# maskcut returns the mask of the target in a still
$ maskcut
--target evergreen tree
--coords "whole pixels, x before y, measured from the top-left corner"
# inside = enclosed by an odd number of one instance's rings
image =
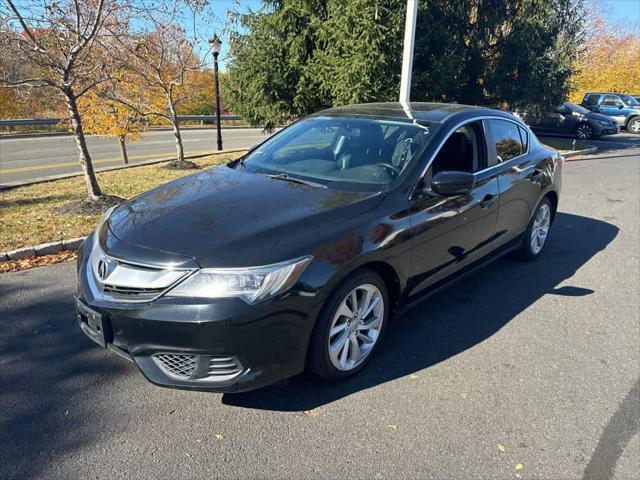
[[[241,29],[233,36],[229,66],[229,103],[232,110],[244,116],[251,123],[263,123],[269,128],[277,123],[334,105],[375,101],[394,101],[398,96],[406,0],[268,0],[264,10],[240,16]],[[508,108],[544,109],[565,99],[568,92],[569,80],[583,37],[583,0],[421,0],[418,15],[413,75],[412,101],[452,101]]]

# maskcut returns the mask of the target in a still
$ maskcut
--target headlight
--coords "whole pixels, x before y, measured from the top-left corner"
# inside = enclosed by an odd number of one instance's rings
[[[248,303],[252,303],[271,297],[287,290],[295,284],[313,258],[309,256],[262,267],[233,268],[208,268],[199,270],[165,295],[170,296],[216,298],[238,297]]]

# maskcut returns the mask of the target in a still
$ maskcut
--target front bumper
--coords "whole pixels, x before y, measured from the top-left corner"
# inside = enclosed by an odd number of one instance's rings
[[[148,380],[157,385],[176,388],[222,392],[239,392],[259,388],[299,373],[304,369],[307,348],[318,308],[318,295],[302,294],[294,289],[285,296],[253,305],[234,298],[216,300],[161,297],[149,303],[125,303],[106,301],[93,295],[87,265],[90,240],[80,249],[78,264],[78,290],[76,300],[77,319],[83,332],[97,343],[120,355],[133,361]]]
[[[604,125],[595,124],[594,133],[597,136],[601,136],[615,134],[619,133],[620,129],[621,128],[617,125],[603,126]]]

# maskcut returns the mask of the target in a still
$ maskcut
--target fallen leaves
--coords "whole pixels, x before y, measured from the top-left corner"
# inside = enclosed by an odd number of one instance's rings
[[[505,452],[506,450],[504,446],[500,444],[497,444],[497,449],[502,452]]]
[[[214,436],[216,440],[220,441],[224,440],[225,436],[221,434],[215,434]]]
[[[5,273],[25,270],[36,267],[50,265],[64,261],[75,259],[77,255],[75,251],[63,251],[55,254],[42,256],[30,257],[23,259],[0,262],[0,273]]]
[[[305,410],[303,411],[304,415],[310,417],[314,417],[318,415],[318,413],[319,413],[317,408],[313,408],[315,409]]]
[[[517,464],[516,464],[515,468],[516,470],[520,470],[523,469],[523,464],[519,463]]]
[[[392,424],[387,425],[388,428],[393,430],[397,430],[399,428],[398,425]]]

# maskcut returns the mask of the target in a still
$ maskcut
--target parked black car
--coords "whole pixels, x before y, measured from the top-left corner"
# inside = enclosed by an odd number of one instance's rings
[[[584,140],[591,138],[596,138],[605,135],[614,134],[619,132],[619,127],[616,121],[611,118],[601,114],[592,112],[585,108],[568,102],[566,102],[549,113],[540,115],[528,114],[523,115],[523,119],[531,128],[535,133],[542,134],[558,134],[575,136],[576,138]]]
[[[391,315],[506,252],[517,251],[526,259],[535,259],[543,250],[558,205],[563,157],[542,144],[518,118],[503,112],[459,105],[390,103],[349,106],[323,111],[287,127],[237,161],[173,181],[137,197],[110,211],[79,250],[78,267],[77,319],[82,330],[97,343],[134,362],[151,382],[164,386],[230,392],[253,389],[301,372],[306,367],[328,380],[345,378],[362,369],[382,340]]]

